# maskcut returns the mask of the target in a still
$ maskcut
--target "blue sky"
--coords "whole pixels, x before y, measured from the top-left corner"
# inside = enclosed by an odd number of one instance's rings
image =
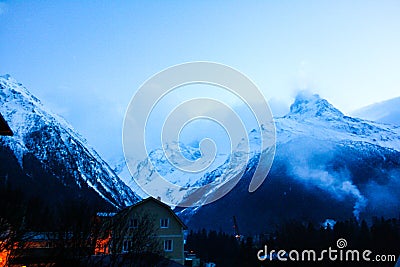
[[[191,1],[0,1],[0,74],[10,74],[25,86],[55,112],[63,116],[108,160],[118,157],[121,152],[121,127],[124,114],[130,99],[139,86],[152,75],[172,65],[192,61],[213,61],[231,66],[244,73],[258,85],[266,97],[278,106],[290,104],[298,90],[305,89],[318,93],[344,112],[348,112],[369,104],[399,96],[400,74],[400,1]]]

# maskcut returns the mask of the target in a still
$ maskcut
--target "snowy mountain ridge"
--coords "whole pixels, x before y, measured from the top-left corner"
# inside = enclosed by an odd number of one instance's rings
[[[103,161],[93,148],[89,147],[85,139],[80,136],[63,118],[54,114],[45,108],[38,99],[34,96],[21,84],[16,81],[8,75],[0,76],[0,111],[14,132],[14,136],[6,139],[1,140],[2,144],[10,148],[13,152],[22,167],[23,163],[23,158],[28,154],[33,154],[39,161],[50,169],[60,180],[65,185],[71,182],[66,180],[63,174],[57,172],[55,168],[60,163],[65,165],[66,170],[74,179],[74,183],[81,187],[82,183],[85,183],[99,194],[105,200],[118,207],[123,207],[135,203],[139,198],[131,189],[124,184],[106,162]]]
[[[350,113],[352,116],[360,118],[374,121],[384,123],[396,125],[400,126],[400,96],[395,98],[391,99],[370,105],[354,111]]]
[[[296,98],[287,115],[275,119],[277,137],[276,144],[277,148],[289,146],[294,142],[299,144],[297,149],[301,149],[301,142],[307,140],[311,145],[304,143],[303,150],[309,150],[315,146],[326,146],[321,150],[326,151],[333,150],[335,145],[342,147],[353,148],[362,153],[381,153],[381,148],[400,152],[400,127],[395,125],[389,125],[350,117],[343,114],[326,100],[315,94],[301,92]],[[229,159],[234,159],[235,155],[217,155],[220,164],[204,173],[191,178],[184,174],[180,174],[170,180],[171,182],[189,186],[200,186],[211,183],[218,182],[220,178],[227,179],[234,177],[240,173],[244,166],[248,172],[257,166],[260,154],[253,151],[248,157],[237,158],[230,163]],[[170,179],[175,171],[168,163],[161,148],[150,152],[150,158],[139,163],[133,177],[137,179],[150,179],[157,172]],[[356,205],[366,205],[363,197],[358,189],[347,176],[343,181],[336,182],[332,180],[328,183],[317,185],[325,189],[331,186],[335,186],[337,194],[352,194],[360,202]],[[280,149],[275,160],[293,159],[294,155],[287,149]],[[248,133],[250,143],[259,144],[259,134],[255,129]],[[311,177],[317,175],[322,177],[326,174],[318,170],[306,168]],[[183,154],[188,155],[197,149],[189,146],[181,146]],[[169,199],[172,194],[160,191],[160,196],[165,199]],[[293,168],[294,173],[305,173],[305,169]],[[181,197],[183,201],[189,192],[182,192]],[[291,151],[296,154],[301,151]],[[267,179],[264,183],[268,183]]]
[[[343,220],[353,217],[357,220],[365,219],[369,220],[375,216],[396,217],[400,206],[400,193],[398,189],[400,184],[400,126],[359,119],[346,116],[327,101],[315,94],[301,93],[296,98],[288,114],[275,119],[276,133],[276,151],[272,168],[263,184],[253,193],[248,193],[247,188],[257,162],[257,155],[253,156],[247,165],[245,174],[236,186],[223,198],[210,204],[195,208],[187,208],[179,210],[180,215],[191,228],[209,227],[217,230],[220,227],[229,231],[232,222],[228,220],[234,215],[241,220],[241,228],[250,233],[256,231],[265,231],[266,227],[294,219],[309,221],[320,224],[328,219]],[[213,174],[224,169],[221,165]],[[210,175],[209,180],[213,180],[215,175]]]
[[[291,106],[289,114],[283,117],[275,119],[277,134],[277,144],[288,142],[295,136],[311,136],[319,140],[342,141],[365,142],[375,145],[400,151],[400,127],[395,125],[390,125],[346,116],[327,101],[316,94],[307,96],[300,94]]]

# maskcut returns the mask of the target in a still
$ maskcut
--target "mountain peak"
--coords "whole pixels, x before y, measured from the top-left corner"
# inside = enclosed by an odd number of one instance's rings
[[[343,113],[337,109],[331,104],[326,100],[322,98],[317,94],[313,94],[307,91],[302,91],[297,94],[294,103],[290,107],[290,113],[286,116],[317,117],[325,116],[329,117],[336,116],[342,117]]]
[[[47,110],[43,104],[21,84],[8,75],[0,76],[0,111],[14,133],[14,138],[0,139],[0,151],[11,151],[20,165],[22,171],[27,171],[26,176],[51,177],[51,183],[58,183],[68,188],[75,188],[78,196],[84,190],[89,190],[93,196],[99,196],[116,207],[121,208],[134,203],[139,199],[131,189],[125,185],[104,160],[98,155],[96,151],[87,144],[86,140],[77,133],[70,124],[60,117]],[[43,172],[31,174],[29,167],[31,163],[26,162],[40,162],[38,168],[43,168]],[[32,177],[32,182],[37,180]]]

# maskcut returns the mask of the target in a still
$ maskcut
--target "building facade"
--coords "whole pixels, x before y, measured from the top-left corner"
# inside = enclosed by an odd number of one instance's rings
[[[134,253],[138,254],[151,252],[160,254],[167,258],[183,265],[185,260],[184,253],[184,231],[188,229],[185,224],[180,220],[170,207],[159,200],[152,197],[150,197],[130,207],[129,207],[110,217],[105,223],[106,227],[104,232],[104,236],[98,240],[96,248],[96,254],[107,254]]]

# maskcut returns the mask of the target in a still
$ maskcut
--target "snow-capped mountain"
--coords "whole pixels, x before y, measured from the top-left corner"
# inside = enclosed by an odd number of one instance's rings
[[[351,115],[355,117],[389,124],[400,125],[400,97],[395,98],[384,101],[367,106],[352,112]]]
[[[280,150],[285,156],[287,161],[294,158],[298,161],[303,161],[303,168],[299,168],[298,164],[291,164],[295,173],[305,172],[304,166],[308,166],[306,157],[308,153],[315,154],[322,150],[327,154],[337,145],[344,147],[353,148],[360,151],[367,150],[393,149],[400,152],[400,127],[394,126],[348,117],[334,107],[326,100],[306,92],[300,92],[286,116],[275,119],[277,135],[277,146],[286,148]],[[169,163],[162,148],[149,152],[149,158],[139,163],[132,177],[137,180],[151,180],[157,172],[173,183],[188,187],[201,186],[215,182],[220,182],[221,177],[226,180],[240,174],[244,165],[249,172],[257,166],[260,154],[253,151],[248,155],[250,160],[242,154],[238,156],[237,152],[231,155],[217,155],[217,164],[212,168],[196,174],[180,172]],[[317,186],[326,188],[335,186],[338,194],[351,194],[361,202],[356,205],[364,205],[365,200],[351,180],[343,184],[330,181],[322,185],[318,176],[312,181]],[[181,153],[190,160],[195,160],[202,156],[199,149],[179,144],[179,151],[169,151],[169,154]],[[160,197],[172,202],[183,201],[192,191],[180,190],[179,200],[170,198],[178,193],[166,190],[158,192]],[[260,134],[255,129],[249,133],[250,144],[259,145]],[[294,146],[298,142],[301,147],[292,154],[285,150]],[[308,170],[308,176],[324,175],[318,170]],[[283,154],[277,154],[277,160],[281,159]],[[300,159],[295,156],[301,150]],[[355,209],[354,213],[358,216],[359,211]],[[201,206],[202,202],[197,204]]]
[[[302,136],[312,137],[319,140],[357,142],[364,142],[381,147],[393,149],[400,151],[400,126],[390,125],[350,117],[345,115],[333,106],[326,100],[321,98],[317,95],[312,95],[307,92],[301,92],[296,98],[295,102],[291,105],[289,114],[281,118],[275,119],[277,131],[278,145]]]
[[[14,132],[14,136],[0,138],[0,145],[3,157],[10,162],[15,158],[25,176],[32,180],[39,179],[38,177],[51,176],[74,194],[84,190],[93,195],[97,195],[115,207],[123,207],[135,203],[139,198],[130,188],[123,183],[115,173],[86,142],[65,120],[46,109],[37,98],[30,93],[22,84],[18,83],[8,75],[0,76],[0,111]],[[2,165],[1,174],[8,177],[12,170]],[[38,163],[42,171],[35,173]],[[15,183],[21,175],[13,178]],[[44,189],[49,185],[43,184]],[[54,189],[48,188],[49,193]]]
[[[234,189],[222,199],[200,208],[179,210],[181,215],[192,228],[208,227],[216,229],[230,229],[232,216],[235,215],[241,222],[240,228],[246,231],[263,231],[270,225],[289,219],[297,218],[308,221],[323,222],[326,218],[339,219],[347,219],[353,216],[358,219],[376,216],[396,216],[400,206],[400,127],[350,117],[346,116],[327,101],[316,95],[302,92],[297,97],[286,116],[275,119],[277,138],[275,159],[271,170],[263,184],[257,191],[250,193],[246,190],[258,158],[256,153],[247,164],[245,175]],[[217,170],[223,170],[222,166]]]
[[[116,168],[125,177],[129,177],[124,181],[137,192],[137,181],[141,184],[149,184],[153,183],[153,187],[157,190],[157,196],[165,201],[174,205],[187,205],[191,196],[197,194],[198,190],[202,190],[203,197],[191,205],[201,206],[208,202],[218,191],[223,189],[227,184],[239,180],[246,168],[249,162],[253,162],[254,166],[257,166],[261,151],[259,151],[261,144],[261,134],[268,135],[270,132],[262,126],[260,132],[254,129],[249,132],[249,142],[247,146],[244,138],[233,150],[231,154],[217,153],[215,159],[210,162],[205,161],[200,163],[197,167],[204,170],[196,172],[184,171],[178,168],[185,168],[185,164],[190,164],[202,157],[202,153],[200,147],[194,147],[177,142],[170,145],[168,143],[162,150],[161,148],[150,151],[148,158],[140,162],[136,167],[131,169],[132,175],[123,168],[123,164],[119,164]],[[182,186],[176,189],[160,187],[157,183],[157,177],[158,175],[176,185]],[[261,153],[267,153],[272,147],[268,147]],[[189,162],[182,161],[181,155]],[[204,190],[203,186],[207,186],[206,193]]]

